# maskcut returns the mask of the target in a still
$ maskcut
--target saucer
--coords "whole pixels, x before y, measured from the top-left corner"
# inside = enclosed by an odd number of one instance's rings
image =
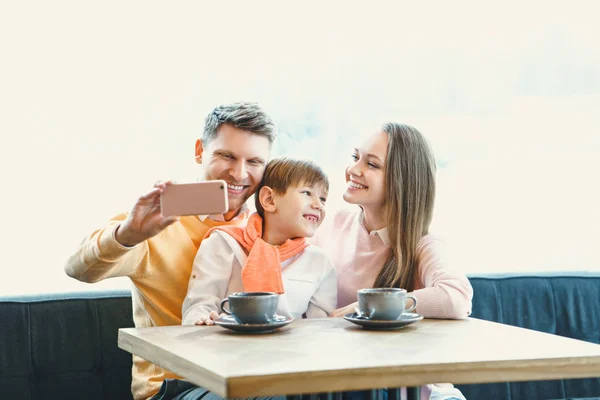
[[[249,324],[239,323],[231,316],[224,316],[214,321],[215,325],[232,330],[232,331],[246,333],[265,333],[274,331],[294,321],[294,318],[284,316],[276,315],[274,321],[269,323]]]
[[[367,318],[358,318],[356,313],[345,314],[344,319],[345,319],[366,329],[384,330],[399,329],[423,319],[423,315],[416,313],[404,313],[396,320],[371,320]]]

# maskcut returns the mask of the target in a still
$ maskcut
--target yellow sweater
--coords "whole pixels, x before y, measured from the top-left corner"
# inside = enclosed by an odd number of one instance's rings
[[[76,253],[71,256],[64,269],[68,275],[81,281],[90,283],[113,277],[128,276],[133,283],[132,293],[133,319],[136,327],[145,327],[175,325],[181,325],[182,304],[186,295],[193,262],[204,235],[211,227],[221,225],[244,225],[247,220],[247,212],[239,218],[228,222],[214,221],[208,218],[202,221],[196,216],[181,217],[180,221],[175,223],[154,237],[131,248],[124,247],[115,240],[115,231],[120,222],[126,218],[128,214],[121,214],[112,219],[105,228],[94,232],[83,240]],[[133,356],[132,385],[132,393],[135,400],[146,399],[156,394],[165,378],[177,378],[177,376],[141,358]]]

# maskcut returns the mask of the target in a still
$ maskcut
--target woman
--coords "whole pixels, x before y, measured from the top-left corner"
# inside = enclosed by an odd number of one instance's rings
[[[343,196],[347,203],[358,206],[336,213],[327,228],[319,231],[317,242],[330,253],[338,275],[338,309],[330,315],[338,318],[352,312],[357,305],[357,289],[373,287],[390,287],[403,288],[417,298],[417,312],[428,318],[440,318],[457,319],[467,318],[471,311],[472,288],[465,274],[449,269],[444,255],[442,242],[429,233],[429,227],[432,219],[435,196],[435,161],[429,145],[419,131],[412,127],[396,123],[386,123],[376,130],[361,146],[354,149],[345,175],[347,186]],[[449,384],[436,384],[421,388],[422,399],[460,399],[465,398]],[[348,397],[355,397],[360,393],[354,392]],[[413,306],[409,299],[406,308]]]

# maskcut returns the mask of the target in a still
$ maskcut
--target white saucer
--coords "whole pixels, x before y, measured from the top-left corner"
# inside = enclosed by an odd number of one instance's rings
[[[399,329],[424,319],[423,315],[416,313],[404,313],[396,320],[373,320],[363,317],[358,317],[356,313],[345,314],[344,319],[349,321],[366,329],[386,330]]]
[[[295,318],[277,315],[276,314],[274,322],[259,324],[245,324],[237,322],[232,316],[224,316],[214,321],[215,325],[232,330],[232,331],[246,333],[264,333],[271,332],[289,324],[294,321]]]

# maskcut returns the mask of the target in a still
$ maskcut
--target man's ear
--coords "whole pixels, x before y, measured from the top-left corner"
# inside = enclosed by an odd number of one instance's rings
[[[202,162],[202,155],[204,150],[201,138],[196,140],[195,151],[195,159],[198,164],[201,164]]]
[[[277,208],[276,204],[275,193],[273,189],[267,186],[263,186],[260,190],[258,194],[260,203],[265,211],[271,213],[275,212]]]

